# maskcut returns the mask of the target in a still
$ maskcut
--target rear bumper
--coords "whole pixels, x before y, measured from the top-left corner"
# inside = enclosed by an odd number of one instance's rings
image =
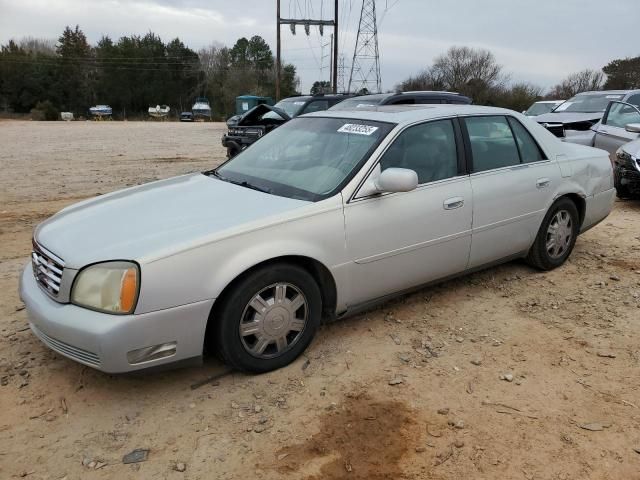
[[[583,233],[596,225],[605,219],[610,213],[615,202],[616,192],[614,188],[607,190],[599,193],[586,199],[585,217],[582,226],[581,233]]]
[[[29,264],[21,275],[19,291],[20,296],[25,304],[30,326],[34,334],[51,349],[77,362],[108,373],[124,373],[178,362],[202,356],[206,324],[214,300],[209,300],[150,313],[135,315],[111,315],[93,311],[75,305],[57,303],[42,291],[35,281]],[[175,343],[175,352],[166,357],[147,361],[136,360],[130,364],[131,352],[149,347]]]

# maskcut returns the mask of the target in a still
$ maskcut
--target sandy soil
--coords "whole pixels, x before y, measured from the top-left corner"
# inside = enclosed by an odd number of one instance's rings
[[[572,258],[562,269],[540,274],[521,263],[512,263],[420,291],[362,315],[323,327],[307,354],[289,367],[263,376],[229,375],[196,385],[226,369],[211,359],[203,367],[138,376],[109,376],[74,363],[48,350],[27,330],[26,315],[16,293],[18,274],[29,256],[31,230],[40,221],[71,202],[126,186],[210,167],[223,161],[222,124],[132,123],[63,123],[1,122],[0,135],[0,478],[59,479],[95,478],[228,479],[554,479],[565,480],[640,479],[640,202],[618,202],[610,219],[580,238]],[[123,456],[137,448],[149,450],[147,461],[125,466]]]

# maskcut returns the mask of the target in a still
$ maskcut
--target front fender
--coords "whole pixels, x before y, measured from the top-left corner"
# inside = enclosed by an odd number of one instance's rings
[[[298,256],[311,258],[324,265],[332,274],[339,290],[346,283],[342,278],[344,269],[339,267],[345,263],[346,253],[344,231],[344,221],[341,198],[337,196],[330,206],[315,214],[232,236],[145,264],[141,265],[141,292],[136,314],[217,298],[227,285],[247,270],[263,262],[285,256]]]

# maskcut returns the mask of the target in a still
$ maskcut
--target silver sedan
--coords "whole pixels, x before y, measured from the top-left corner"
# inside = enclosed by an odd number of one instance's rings
[[[537,268],[547,270],[561,266],[569,256],[579,234],[601,222],[611,211],[614,195],[612,167],[605,151],[562,142],[531,120],[512,111],[474,106],[424,106],[373,107],[369,110],[321,112],[293,119],[215,170],[160,181],[112,193],[68,207],[38,226],[34,233],[32,259],[21,277],[20,288],[33,333],[50,348],[76,361],[107,372],[126,372],[165,364],[200,360],[205,351],[213,352],[234,368],[261,373],[288,365],[307,348],[322,320],[342,317],[419,286],[521,257]]]

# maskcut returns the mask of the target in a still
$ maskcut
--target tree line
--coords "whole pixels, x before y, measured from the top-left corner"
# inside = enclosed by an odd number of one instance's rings
[[[426,90],[442,90],[459,92],[472,98],[476,104],[501,107],[520,111],[524,110],[536,101],[547,99],[568,99],[581,92],[608,89],[631,89],[640,88],[640,57],[615,60],[606,65],[601,71],[588,69],[572,74],[546,92],[543,88],[527,82],[512,83],[503,66],[498,63],[494,55],[489,50],[464,47],[452,47],[444,54],[436,58],[432,65],[417,74],[406,79],[395,88],[399,91]]]
[[[142,35],[123,36],[116,41],[105,35],[95,45],[91,45],[80,27],[66,27],[56,42],[29,37],[0,46],[0,111],[22,113],[33,112],[49,119],[59,118],[59,111],[71,111],[77,116],[86,116],[89,108],[97,104],[108,104],[113,108],[114,116],[122,118],[146,115],[148,107],[165,104],[172,107],[174,115],[184,110],[190,110],[196,97],[203,96],[209,98],[215,116],[224,118],[234,113],[236,96],[249,93],[273,97],[275,93],[275,63],[271,49],[262,37],[240,38],[232,48],[218,45],[197,52],[189,48],[178,37],[166,43],[153,32]],[[296,94],[299,83],[295,67],[287,64],[282,67],[282,92],[286,95]]]
[[[33,113],[36,118],[57,119],[60,111],[71,111],[77,116],[86,116],[89,108],[97,104],[110,104],[116,117],[125,118],[146,115],[148,107],[165,104],[172,107],[174,115],[190,109],[195,97],[208,97],[216,118],[226,118],[235,113],[235,97],[245,94],[275,97],[275,60],[272,50],[262,37],[241,38],[231,47],[215,44],[196,52],[176,38],[166,43],[152,31],[142,35],[123,36],[116,41],[105,35],[95,45],[91,45],[78,25],[73,28],[67,26],[56,41],[29,37],[0,46],[0,112]],[[490,51],[465,47],[452,47],[421,72],[404,80],[396,87],[397,91],[424,90],[455,91],[473,98],[474,103],[523,110],[540,99],[567,99],[580,92],[591,90],[640,88],[640,57],[614,60],[600,71],[586,70],[572,74],[548,91],[528,82],[511,82],[509,76]],[[283,97],[299,94],[299,82],[294,65],[284,64],[281,71],[281,92]],[[327,82],[314,82],[311,94],[327,92],[330,86]]]

